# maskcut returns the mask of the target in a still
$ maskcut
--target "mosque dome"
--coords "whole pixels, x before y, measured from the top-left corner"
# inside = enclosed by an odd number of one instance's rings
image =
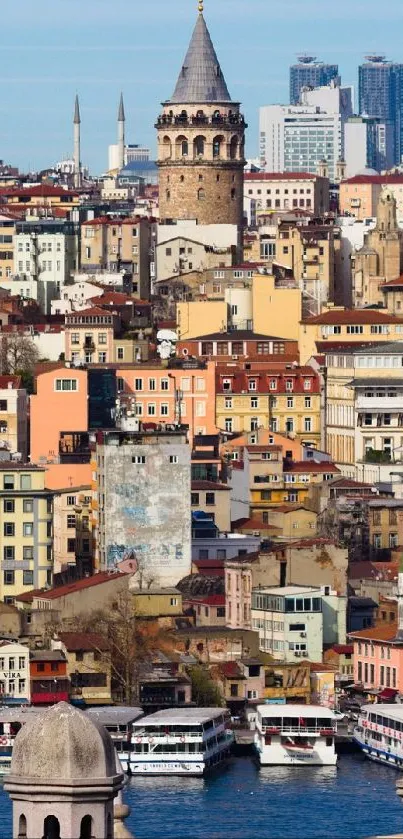
[[[107,731],[83,712],[62,701],[34,717],[29,716],[16,737],[13,749],[11,768],[11,775],[50,782],[86,779],[88,781],[97,779],[116,778],[117,770],[113,743]]]
[[[374,169],[369,167],[365,167],[356,174],[359,176],[378,176],[379,172]]]

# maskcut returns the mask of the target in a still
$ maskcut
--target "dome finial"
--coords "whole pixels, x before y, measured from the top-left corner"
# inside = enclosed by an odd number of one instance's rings
[[[198,8],[199,14],[203,14],[204,6],[204,0],[199,0],[198,4]]]

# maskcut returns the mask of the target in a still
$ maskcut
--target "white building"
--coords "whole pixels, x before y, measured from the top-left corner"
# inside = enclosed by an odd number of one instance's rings
[[[29,648],[21,644],[4,641],[0,643],[0,697],[2,702],[6,704],[9,700],[15,703],[26,703],[30,701],[30,679]]]
[[[329,180],[316,174],[278,173],[261,172],[245,173],[244,182],[244,210],[251,222],[251,208],[248,212],[248,202],[254,201],[257,219],[260,210],[263,213],[268,210],[276,212],[292,211],[294,209],[305,209],[312,213],[321,215],[329,210]]]
[[[346,166],[346,177],[349,178],[363,172],[368,167],[378,173],[392,168],[394,160],[394,128],[393,123],[379,119],[362,116],[353,116],[348,119],[344,126],[345,142],[345,150],[344,155]]]
[[[87,307],[87,302],[104,294],[104,289],[99,285],[84,280],[75,282],[70,285],[66,285],[61,291],[60,298],[51,301],[51,315],[64,315]]]
[[[351,88],[339,88],[335,86],[329,86],[303,92],[304,104],[295,106],[289,105],[271,105],[260,108],[260,154],[261,168],[268,172],[300,172],[315,173],[321,160],[327,161],[330,180],[334,180],[337,173],[337,164],[344,156],[344,123],[352,112]]]
[[[271,654],[275,659],[290,662],[300,658],[308,658],[316,663],[322,661],[323,644],[341,643],[345,642],[346,624],[346,597],[340,597],[327,586],[321,588],[291,585],[286,587],[258,588],[252,589],[252,629],[259,632],[259,649]]]
[[[72,223],[45,219],[40,221],[32,221],[17,222],[14,240],[14,277],[1,283],[3,287],[16,294],[36,300],[46,314],[51,313],[51,300],[59,296],[61,288],[70,280],[71,272],[78,268],[78,236]]]

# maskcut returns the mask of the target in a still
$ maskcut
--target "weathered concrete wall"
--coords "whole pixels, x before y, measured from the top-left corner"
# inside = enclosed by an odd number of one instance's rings
[[[102,446],[104,458],[103,476],[104,486],[100,485],[100,496],[104,495],[103,512],[103,529],[100,533],[100,544],[104,546],[106,564],[108,568],[130,556],[135,557],[144,576],[145,582],[161,585],[175,585],[177,581],[191,572],[190,448],[187,444],[159,442],[150,440],[150,444],[132,443],[120,446]],[[135,462],[145,456],[145,462]]]

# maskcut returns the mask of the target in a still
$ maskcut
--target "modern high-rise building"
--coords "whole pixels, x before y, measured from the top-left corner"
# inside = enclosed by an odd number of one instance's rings
[[[394,126],[391,121],[363,116],[353,116],[346,121],[344,132],[344,155],[346,166],[346,177],[353,177],[367,168],[372,169],[379,173],[392,167],[394,162]]]
[[[315,57],[305,54],[297,55],[298,63],[290,66],[290,104],[295,105],[299,104],[300,100],[300,92],[303,87],[317,87],[327,85],[333,80],[340,83],[338,65],[333,65],[317,62]]]
[[[365,63],[359,66],[359,111],[361,115],[378,118],[392,122],[394,129],[394,163],[400,163],[403,150],[403,64],[397,64],[387,61],[384,55],[367,55]]]
[[[331,180],[336,178],[338,161],[342,159],[344,154],[344,124],[352,112],[352,102],[351,87],[342,88],[332,83],[332,85],[302,92],[303,104],[294,106],[288,105],[283,106],[279,105],[265,106],[260,109],[260,151],[261,167],[268,172],[304,172],[315,174],[321,161],[326,161],[326,169]]]

